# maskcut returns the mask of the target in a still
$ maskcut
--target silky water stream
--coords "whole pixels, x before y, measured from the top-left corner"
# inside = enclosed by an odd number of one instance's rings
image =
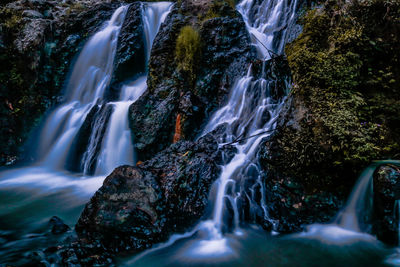
[[[182,266],[186,265],[201,266],[343,266],[351,265],[362,266],[377,266],[385,264],[384,259],[394,251],[386,247],[373,237],[360,231],[355,233],[354,229],[341,228],[341,224],[359,227],[354,216],[355,206],[369,197],[367,188],[376,166],[370,166],[361,176],[361,181],[357,184],[346,208],[338,216],[334,224],[310,226],[306,233],[282,236],[275,232],[266,233],[260,228],[242,222],[243,211],[238,203],[238,198],[245,197],[250,204],[246,213],[250,214],[261,211],[263,218],[273,225],[277,222],[268,216],[261,173],[256,157],[257,149],[262,140],[273,133],[280,108],[285,98],[275,96],[268,80],[263,77],[254,77],[251,65],[246,75],[239,79],[232,88],[226,104],[215,112],[204,129],[202,136],[218,128],[220,145],[234,143],[237,152],[229,162],[223,166],[219,179],[215,182],[209,198],[209,207],[211,211],[189,232],[172,236],[167,242],[130,258],[121,259],[120,264],[128,266]],[[295,0],[243,0],[236,6],[245,22],[253,44],[257,50],[260,59],[266,61],[277,55],[283,55],[285,44],[293,37],[296,15],[300,4]],[[332,236],[337,239],[345,242],[332,242]],[[322,234],[314,234],[320,230]],[[244,141],[233,142],[239,139]]]
[[[105,96],[111,80],[119,35],[129,6],[120,6],[113,14],[109,21],[105,22],[101,29],[88,40],[79,55],[72,70],[65,89],[64,102],[54,108],[45,119],[43,124],[35,153],[38,160],[29,166],[10,169],[0,172],[0,250],[0,264],[14,262],[18,265],[27,263],[30,251],[49,246],[53,241],[57,242],[58,237],[50,235],[48,223],[51,216],[57,216],[63,219],[66,224],[73,228],[84,206],[97,189],[101,186],[104,179],[113,169],[123,164],[135,164],[131,133],[128,126],[128,108],[147,89],[146,73],[132,81],[128,81],[122,88],[118,100],[108,103]],[[173,5],[168,2],[142,3],[142,19],[144,27],[146,53],[145,57],[148,61],[154,38]],[[78,162],[72,167],[69,158],[75,147],[75,141],[89,114],[93,109],[109,111],[109,120],[102,116],[102,111],[94,122],[86,149]],[[69,169],[78,170],[72,173]]]

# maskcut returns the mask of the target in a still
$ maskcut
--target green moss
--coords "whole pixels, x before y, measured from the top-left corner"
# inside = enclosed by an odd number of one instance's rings
[[[399,33],[400,1],[372,0],[370,1],[355,1],[351,4],[342,4],[338,1],[328,1],[321,7],[308,11],[301,20],[303,32],[295,41],[286,47],[286,53],[293,76],[295,86],[292,93],[303,100],[315,120],[310,137],[316,145],[324,147],[326,154],[320,154],[321,160],[327,159],[335,161],[335,165],[350,164],[361,166],[374,159],[400,156],[400,110],[399,79],[400,71],[399,56],[400,46]],[[316,159],[311,156],[310,164]]]
[[[12,9],[5,7],[4,7],[0,9],[0,24],[5,34],[10,35],[18,33],[24,25],[23,19],[22,17],[22,13],[20,10]]]
[[[182,71],[187,72],[192,80],[195,78],[196,66],[200,57],[201,49],[201,40],[200,35],[197,30],[190,26],[186,26],[181,29],[180,33],[177,38],[175,52],[175,59],[177,63],[178,69]]]
[[[215,0],[213,1],[212,1],[211,5],[208,10],[204,16],[200,17],[201,20],[204,21],[214,18],[227,16],[231,17],[235,17],[238,15],[235,11],[236,7],[236,1],[234,0]]]

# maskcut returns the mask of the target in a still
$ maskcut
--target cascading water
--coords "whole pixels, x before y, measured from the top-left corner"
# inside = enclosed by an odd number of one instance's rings
[[[220,137],[220,145],[234,142],[237,152],[229,163],[222,167],[222,172],[217,182],[217,192],[214,202],[214,208],[211,220],[206,223],[208,228],[211,224],[216,229],[217,237],[221,237],[223,231],[224,219],[223,215],[226,208],[225,199],[229,201],[233,209],[234,227],[238,229],[239,217],[236,200],[239,197],[247,198],[251,205],[259,205],[263,211],[265,220],[270,220],[268,216],[260,170],[256,157],[259,146],[262,140],[270,135],[275,127],[282,99],[273,95],[273,84],[263,77],[259,78],[252,76],[252,71],[250,65],[247,75],[240,79],[233,87],[229,97],[228,103],[214,114],[203,131],[204,135],[218,128],[223,128],[224,132]],[[252,40],[253,45],[257,48],[260,58],[265,61],[270,58],[271,54],[279,55],[283,54],[284,45],[289,37],[292,26],[295,22],[295,16],[298,3],[294,1],[263,1],[259,4],[255,1],[244,0],[236,7],[242,15]],[[260,200],[256,203],[255,194],[261,194]],[[252,180],[249,190],[245,189]],[[243,141],[233,142],[239,139]]]
[[[11,238],[9,242],[18,241],[14,247],[3,247],[1,242],[0,258],[17,257],[23,252],[28,243],[33,243],[32,247],[37,247],[41,241],[26,235],[44,227],[51,216],[57,215],[65,219],[66,224],[74,225],[86,201],[101,185],[106,175],[121,164],[134,164],[134,154],[131,135],[128,125],[128,107],[139,98],[146,89],[146,75],[123,85],[118,100],[107,104],[105,94],[111,80],[119,33],[129,6],[122,6],[116,10],[112,16],[95,35],[88,40],[77,59],[65,90],[65,101],[48,116],[41,131],[37,155],[38,160],[33,166],[0,172],[0,200],[7,199],[7,205],[0,210],[0,240]],[[172,6],[170,2],[142,3],[142,19],[144,27],[146,54],[148,60],[154,38]],[[84,173],[72,173],[66,170],[70,155],[74,148],[74,142],[84,126],[84,122],[93,109],[98,115],[91,124],[89,142],[82,156],[81,166]],[[93,163],[95,162],[95,176],[88,176]],[[21,218],[20,212],[23,208],[26,217]],[[10,237],[2,234],[11,232]],[[36,211],[30,215],[30,210]]]
[[[216,182],[217,192],[215,197],[209,200],[213,208],[212,216],[207,220],[200,222],[192,232],[172,237],[169,242],[154,249],[161,249],[180,239],[195,235],[202,236],[196,241],[192,242],[188,249],[184,251],[185,256],[194,258],[206,256],[215,257],[231,253],[232,251],[224,237],[225,227],[225,219],[224,214],[227,210],[226,201],[230,203],[233,216],[226,216],[233,218],[234,232],[238,235],[242,234],[239,227],[240,217],[240,211],[237,204],[237,198],[242,197],[247,198],[251,205],[259,205],[263,211],[265,220],[270,220],[267,211],[260,168],[256,159],[258,148],[263,139],[271,135],[276,125],[276,121],[283,98],[273,95],[273,84],[263,77],[259,78],[252,75],[252,67],[250,66],[246,75],[238,80],[232,88],[228,99],[228,103],[216,112],[205,127],[201,136],[206,135],[216,129],[223,129],[223,133],[219,135],[219,142],[220,146],[230,143],[235,143],[237,151],[232,160],[222,167],[221,175]],[[271,1],[243,0],[237,7],[245,22],[253,44],[257,49],[260,58],[264,63],[274,55],[279,55],[283,54],[284,45],[289,38],[295,21],[295,16],[298,5],[298,0],[279,0]],[[132,264],[152,251],[148,251],[132,260],[129,264]],[[254,198],[261,193],[261,197],[257,202]],[[247,191],[246,188],[249,183],[253,183]],[[240,139],[244,141],[233,142]]]
[[[41,133],[41,138],[39,148],[40,154],[38,155],[42,162],[39,164],[51,168],[62,169],[65,167],[68,154],[71,148],[72,143],[83,123],[88,113],[94,105],[102,102],[105,91],[111,79],[113,70],[114,58],[116,52],[118,37],[127,10],[127,6],[122,6],[115,11],[112,17],[101,31],[97,32],[85,45],[75,65],[66,88],[65,103],[59,107],[49,116]]]
[[[117,166],[125,164],[133,164],[135,161],[133,157],[134,153],[131,133],[128,122],[128,110],[130,105],[140,97],[147,88],[147,76],[144,75],[122,88],[119,100],[108,104],[112,106],[113,112],[111,116],[109,125],[104,136],[100,154],[97,160],[95,174],[100,175],[109,173]],[[142,16],[143,20],[147,51],[146,56],[146,62],[149,60],[152,44],[161,24],[165,19],[168,14],[172,4],[168,2],[161,2],[156,4],[151,4],[142,5]]]
[[[91,110],[97,109],[98,115],[92,124],[92,129],[87,147],[83,154],[81,163],[83,174],[90,174],[94,163],[96,176],[104,176],[111,172],[115,167],[125,164],[134,164],[134,154],[131,134],[128,125],[128,109],[131,104],[138,99],[146,89],[146,74],[140,77],[134,81],[123,86],[118,101],[106,103],[105,92],[112,76],[115,53],[117,48],[118,36],[121,29],[128,6],[122,6],[115,11],[111,19],[105,23],[103,28],[88,40],[76,62],[66,87],[65,102],[51,113],[47,119],[41,132],[39,146],[38,161],[35,165],[40,168],[26,173],[29,177],[23,176],[27,182],[35,180],[30,174],[41,174],[43,169],[63,172],[67,164],[69,154],[84,122]],[[172,4],[168,2],[142,4],[142,19],[144,26],[145,45],[147,50],[145,58],[149,59],[152,44],[161,24],[168,14]],[[15,174],[9,176],[6,171],[5,177],[12,177],[22,183],[21,176]],[[2,179],[1,183],[11,184],[11,180]],[[99,187],[99,181],[94,187]],[[42,184],[48,182],[40,180]],[[96,150],[101,143],[99,151]]]
[[[291,37],[291,33],[294,29],[296,20],[296,12],[299,4],[298,0],[272,0],[268,1],[244,0],[237,6],[237,9],[241,14],[244,19],[248,31],[254,45],[259,53],[260,58],[267,59],[271,58],[271,54],[278,55],[283,54],[285,45]]]
[[[340,211],[333,222],[328,224],[313,224],[308,226],[306,232],[298,234],[302,237],[318,239],[328,243],[334,243],[338,244],[351,242],[358,239],[367,240],[373,240],[376,238],[370,235],[369,235],[371,228],[371,220],[373,213],[373,176],[376,169],[383,164],[390,164],[399,165],[400,162],[395,160],[384,160],[374,162],[367,167],[360,175],[351,193],[343,210]]]

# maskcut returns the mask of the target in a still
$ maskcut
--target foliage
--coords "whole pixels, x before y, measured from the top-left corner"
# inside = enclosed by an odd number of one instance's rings
[[[313,156],[304,159],[303,165],[310,166],[315,162],[332,161],[338,166],[362,166],[374,159],[399,157],[400,147],[400,66],[399,62],[400,50],[400,2],[388,0],[367,0],[342,3],[341,1],[331,0],[308,12],[300,19],[304,30],[297,39],[285,48],[295,84],[292,95],[303,101],[303,105],[308,109],[308,116],[313,118],[314,124],[305,123],[301,126],[309,129],[309,139],[302,137],[306,141],[298,140],[304,148],[313,147]],[[287,150],[295,155],[292,136],[284,140],[288,145]],[[312,153],[310,150],[297,153]]]
[[[175,50],[175,59],[177,63],[178,69],[187,72],[190,76],[192,80],[194,80],[196,65],[200,57],[201,49],[201,40],[200,35],[197,30],[190,26],[184,26],[181,30],[177,38]]]

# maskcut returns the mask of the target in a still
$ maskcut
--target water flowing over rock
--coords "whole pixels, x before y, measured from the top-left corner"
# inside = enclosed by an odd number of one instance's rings
[[[85,39],[96,31],[112,14],[114,10],[118,7],[118,3],[105,3],[94,0],[89,6],[87,3],[65,4],[53,1],[15,1],[2,7],[0,36],[1,44],[1,73],[3,73],[0,87],[1,109],[1,142],[0,165],[9,164],[21,158],[29,160],[34,156],[26,150],[35,150],[34,145],[23,147],[32,128],[39,124],[41,115],[55,103],[59,101],[57,97],[64,85],[72,59],[82,46]]]
[[[201,126],[212,111],[221,104],[236,78],[244,74],[249,63],[255,59],[255,51],[251,49],[249,36],[246,31],[244,22],[231,7],[224,7],[230,11],[218,17],[201,21],[198,18],[209,9],[209,3],[202,6],[190,1],[183,1],[181,5],[177,4],[171,12],[156,38],[152,50],[149,65],[148,91],[130,107],[130,126],[134,134],[135,144],[139,159],[147,159],[168,146],[173,142],[174,130],[176,126],[176,120],[180,115],[181,129],[181,138],[185,140],[192,140],[199,132]],[[178,69],[174,54],[176,42],[181,28],[186,25],[192,25],[197,28],[202,42],[201,57],[192,75]],[[188,76],[193,76],[194,80]]]
[[[183,232],[193,225],[203,215],[207,202],[207,196],[211,185],[218,175],[219,171],[218,165],[221,161],[221,155],[218,151],[217,144],[212,136],[208,136],[195,143],[186,141],[181,141],[171,146],[167,149],[155,155],[152,159],[139,164],[135,167],[127,166],[122,166],[114,170],[105,180],[102,187],[95,194],[85,208],[76,226],[76,230],[83,248],[87,244],[91,246],[96,254],[97,243],[101,244],[101,248],[97,252],[104,248],[108,251],[113,253],[125,251],[141,251],[156,243],[164,241],[174,233]]]

